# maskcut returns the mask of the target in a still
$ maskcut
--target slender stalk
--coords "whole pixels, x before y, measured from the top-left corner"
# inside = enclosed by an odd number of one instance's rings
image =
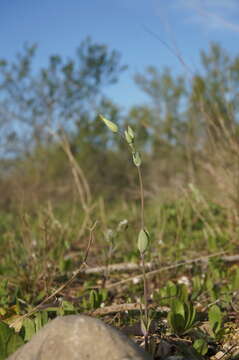
[[[142,264],[143,276],[144,292],[145,312],[144,310],[145,314],[146,324],[148,321],[148,287],[146,275],[145,262],[144,254],[141,255]]]
[[[138,166],[137,165],[138,173],[140,187],[140,191],[141,207],[141,228],[144,229],[144,191],[142,177],[141,168]]]
[[[145,341],[145,350],[148,350],[148,327],[149,323],[148,312],[148,286],[147,282],[146,273],[145,260],[144,253],[141,253],[142,269],[143,275],[144,295],[144,304],[145,302],[144,314],[146,329],[146,334],[144,335]],[[141,229],[145,230],[144,229],[144,222],[145,224],[144,217],[144,192],[142,176],[141,170],[140,166],[137,166],[140,189],[141,209]]]

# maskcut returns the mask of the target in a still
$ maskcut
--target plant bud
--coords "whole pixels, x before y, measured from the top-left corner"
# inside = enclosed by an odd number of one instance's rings
[[[113,132],[117,133],[118,131],[118,126],[116,124],[102,116],[103,115],[99,114],[100,119],[104,122],[107,127]]]

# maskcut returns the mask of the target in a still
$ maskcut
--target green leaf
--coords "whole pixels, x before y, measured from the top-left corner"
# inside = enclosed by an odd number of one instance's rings
[[[182,315],[177,313],[169,312],[168,317],[168,321],[171,328],[173,332],[179,335],[183,333],[184,329],[184,319]]]
[[[118,131],[118,126],[116,124],[102,116],[103,115],[99,114],[100,119],[104,122],[107,127],[113,132],[117,133]]]
[[[222,326],[222,321],[223,317],[220,309],[217,305],[213,305],[209,310],[208,314],[209,322],[211,328],[214,334],[217,334],[220,330]]]
[[[7,345],[7,356],[9,356],[15,352],[18,348],[24,344],[24,342],[22,338],[17,334],[13,332],[9,339]]]
[[[208,352],[208,346],[207,342],[203,339],[196,339],[193,344],[193,347],[197,352],[198,353],[203,356]]]
[[[183,332],[185,325],[185,316],[184,305],[180,300],[176,299],[175,298],[172,302],[171,309],[169,313],[168,314],[168,321],[170,326],[174,333],[179,334],[183,333]]]
[[[43,326],[48,323],[49,320],[47,311],[42,311],[42,326]]]
[[[129,125],[128,128],[128,133],[133,140],[135,136],[135,135],[133,130]]]
[[[91,290],[90,293],[89,300],[91,309],[95,309],[99,307],[102,301],[103,296],[99,292],[95,290]]]
[[[124,133],[125,134],[125,138],[128,144],[132,144],[133,142],[133,140],[127,131],[126,129]]]
[[[178,335],[185,334],[195,325],[196,311],[192,304],[187,302],[184,302],[179,299],[174,299],[171,303],[171,308],[168,317],[169,324],[172,330]]]
[[[130,128],[129,125],[127,130],[125,130],[125,138],[128,144],[131,145],[134,141],[134,136],[135,138],[134,132],[131,127]]]
[[[172,311],[176,314],[180,314],[184,319],[185,317],[185,310],[183,302],[177,299],[174,299],[172,305]]]
[[[146,250],[148,246],[149,240],[149,236],[148,232],[144,229],[141,229],[138,236],[138,248],[141,254],[145,254],[144,253]]]
[[[107,289],[104,288],[100,290],[101,295],[102,297],[102,301],[106,301],[108,297],[108,293]]]
[[[177,287],[172,281],[168,281],[167,284],[166,288],[167,296],[168,297],[173,297],[177,295]]]
[[[140,152],[134,152],[133,155],[133,161],[135,165],[135,166],[140,167],[140,166],[142,162],[141,157],[139,153]]]
[[[7,344],[10,338],[13,333],[13,331],[8,325],[3,322],[0,322],[0,360],[4,360],[7,356]]]
[[[192,303],[186,303],[184,304],[185,310],[185,319],[186,323],[185,324],[185,329],[186,331],[191,329],[193,326],[195,322],[196,315],[196,311]]]
[[[36,315],[34,322],[35,320],[35,324],[36,332],[37,332],[41,329],[43,325],[42,322],[42,317],[40,312],[39,311]]]
[[[23,325],[25,332],[24,340],[27,341],[29,341],[35,333],[35,325],[34,321],[28,318],[26,318],[25,320],[24,318]]]
[[[91,309],[95,309],[96,299],[96,294],[95,290],[91,290],[90,292],[89,301]]]

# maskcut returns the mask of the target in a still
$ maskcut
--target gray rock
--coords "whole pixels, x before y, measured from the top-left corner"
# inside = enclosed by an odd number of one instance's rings
[[[98,360],[152,360],[152,358],[132,341],[116,329],[105,324],[100,320],[86,316],[71,315],[69,316],[59,317],[51,321],[36,334],[28,343],[24,345],[8,358],[8,360]]]

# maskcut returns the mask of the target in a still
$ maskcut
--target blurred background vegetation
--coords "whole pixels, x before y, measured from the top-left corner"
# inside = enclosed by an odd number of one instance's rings
[[[169,68],[159,69],[150,65],[143,73],[137,73],[134,79],[137,85],[149,97],[150,102],[131,107],[127,113],[123,112],[116,99],[114,103],[104,95],[104,88],[116,83],[127,66],[123,63],[118,52],[87,38],[82,42],[77,50],[74,58],[63,61],[60,55],[51,55],[46,66],[37,71],[33,70],[34,57],[37,50],[36,46],[26,46],[16,57],[14,62],[9,62],[4,59],[0,60],[0,124],[1,128],[0,187],[1,191],[0,211],[13,213],[34,212],[37,207],[42,207],[50,203],[55,207],[61,208],[77,201],[72,165],[57,136],[64,132],[67,136],[71,153],[78,163],[88,184],[91,197],[95,199],[103,197],[112,203],[119,200],[137,199],[138,195],[135,191],[136,178],[127,149],[120,139],[108,133],[98,118],[98,113],[102,114],[122,127],[129,125],[133,127],[137,134],[137,141],[143,153],[146,199],[172,199],[191,183],[198,187],[211,199],[226,206],[235,212],[230,216],[237,218],[239,200],[238,173],[239,169],[238,154],[238,106],[239,82],[239,56],[230,57],[218,43],[211,43],[209,49],[201,51],[202,71],[191,73],[188,69],[188,76],[174,76]]]

